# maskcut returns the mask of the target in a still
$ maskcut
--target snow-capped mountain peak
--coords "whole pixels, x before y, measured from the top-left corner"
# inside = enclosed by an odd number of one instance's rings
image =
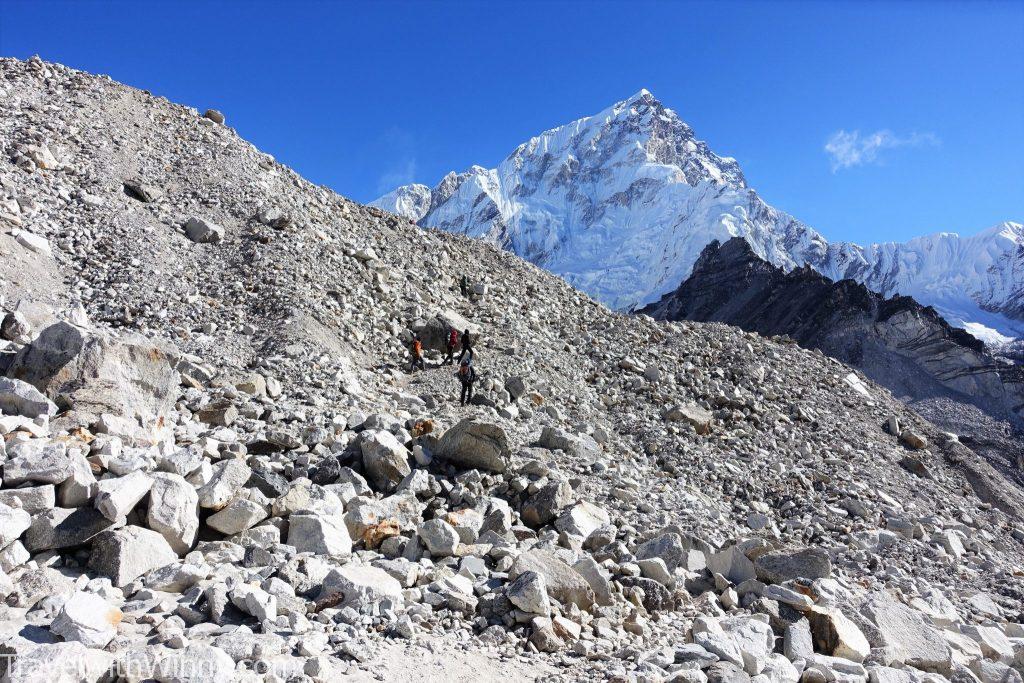
[[[945,232],[899,244],[861,245],[828,242],[810,227],[765,203],[748,185],[735,159],[715,154],[673,110],[666,107],[647,89],[643,89],[595,114],[543,132],[521,144],[493,170],[474,165],[462,173],[448,173],[433,189],[417,184],[399,188],[371,203],[425,225],[490,240],[561,276],[612,307],[628,309],[650,303],[677,287],[689,274],[698,255],[710,241],[743,236],[759,256],[786,269],[808,264],[831,278],[850,277],[887,296],[906,293],[934,306],[955,324],[977,323],[1008,335],[1024,334],[1024,244],[1019,223],[1005,223],[968,238]]]

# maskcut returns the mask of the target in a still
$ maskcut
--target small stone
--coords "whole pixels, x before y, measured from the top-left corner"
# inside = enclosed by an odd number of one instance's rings
[[[185,223],[185,230],[186,234],[191,241],[198,243],[217,243],[223,240],[225,232],[222,227],[208,220],[196,217],[192,217]]]

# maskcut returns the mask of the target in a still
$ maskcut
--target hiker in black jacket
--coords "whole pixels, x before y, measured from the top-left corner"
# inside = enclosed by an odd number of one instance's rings
[[[454,374],[461,384],[460,405],[464,406],[468,402],[472,400],[473,383],[476,381],[476,373],[469,360],[461,361],[458,371]]]
[[[462,349],[458,358],[460,364],[463,360],[464,356],[468,355],[468,360],[472,362],[474,355],[470,333],[467,328],[463,333],[461,339],[461,345]]]

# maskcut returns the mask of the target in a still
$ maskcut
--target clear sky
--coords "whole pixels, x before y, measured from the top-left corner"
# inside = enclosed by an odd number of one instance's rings
[[[657,2],[416,2],[279,2],[125,3],[0,0],[0,55],[25,58],[33,54],[116,79],[201,109],[220,108],[240,134],[310,179],[364,202],[395,185],[413,180],[433,185],[448,171],[496,164],[520,143],[543,130],[598,111],[644,87],[680,114],[719,155],[737,157],[752,186],[770,203],[812,225],[829,238],[871,243],[945,230],[969,234],[1003,220],[1024,220],[1024,2]]]

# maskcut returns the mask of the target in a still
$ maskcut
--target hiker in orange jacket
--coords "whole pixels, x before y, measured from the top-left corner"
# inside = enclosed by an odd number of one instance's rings
[[[420,335],[416,334],[413,339],[410,346],[410,350],[412,358],[409,372],[413,372],[417,367],[421,370],[425,370],[425,363],[423,358],[422,345],[422,341]]]

